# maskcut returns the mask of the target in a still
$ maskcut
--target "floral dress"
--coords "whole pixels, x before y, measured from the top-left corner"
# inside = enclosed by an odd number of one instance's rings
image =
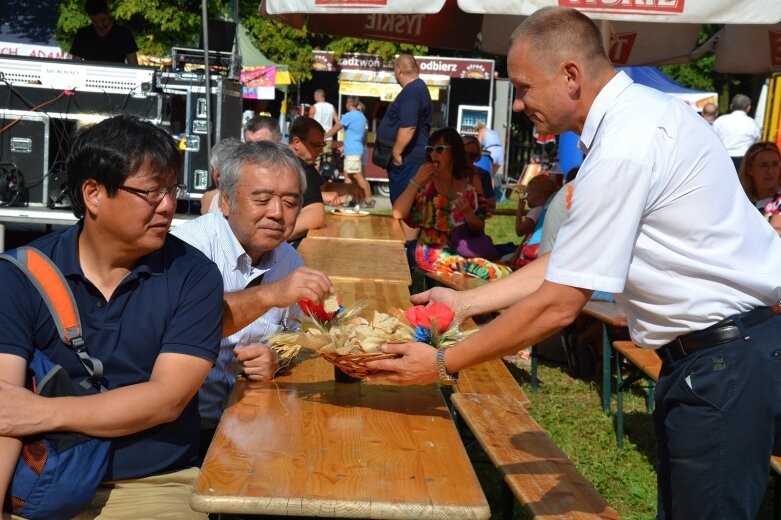
[[[419,229],[418,240],[415,255],[417,264],[423,271],[449,273],[456,272],[489,280],[497,279],[512,272],[509,268],[482,258],[466,258],[453,252],[450,248],[450,235],[458,225],[467,225],[463,214],[456,209],[453,198],[445,194],[439,194],[432,180],[417,194],[408,221],[410,225]],[[468,184],[464,195],[478,217],[483,218],[487,207],[484,197],[478,193],[472,184]]]

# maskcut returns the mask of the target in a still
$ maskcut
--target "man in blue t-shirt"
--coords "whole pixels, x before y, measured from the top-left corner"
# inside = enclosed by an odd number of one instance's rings
[[[346,113],[341,118],[325,135],[326,139],[336,134],[340,129],[344,128],[344,164],[345,182],[351,182],[351,177],[355,177],[355,181],[364,193],[364,201],[361,205],[367,208],[374,208],[375,202],[372,198],[370,186],[363,174],[363,159],[366,148],[367,120],[363,113],[358,109],[359,99],[354,96],[347,96],[345,103]]]
[[[394,71],[397,82],[402,86],[402,90],[389,107],[379,126],[377,133],[377,138],[394,142],[391,165],[388,170],[391,203],[407,188],[409,182],[426,159],[425,147],[430,133],[432,113],[432,102],[428,89],[423,80],[419,78],[419,67],[414,57],[403,53],[395,60]]]
[[[189,497],[199,470],[192,465],[198,450],[199,419],[196,395],[217,356],[222,329],[223,288],[219,269],[201,253],[168,233],[183,185],[176,183],[181,161],[176,143],[165,131],[131,116],[120,115],[81,130],[73,143],[67,162],[67,187],[78,223],[62,231],[47,235],[30,243],[49,257],[64,275],[76,300],[88,353],[102,362],[104,369],[102,381],[108,392],[81,397],[45,398],[24,389],[27,364],[36,348],[77,378],[85,375],[76,353],[62,342],[49,310],[27,277],[11,263],[0,262],[0,286],[9,305],[0,306],[0,437],[0,496],[5,496],[21,449],[20,437],[61,430],[112,439],[112,451],[104,481],[116,481],[100,487],[85,512],[112,518],[202,518],[208,516],[190,510]]]

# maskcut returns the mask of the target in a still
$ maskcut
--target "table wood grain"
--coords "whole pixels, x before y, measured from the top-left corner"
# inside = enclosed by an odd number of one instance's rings
[[[347,308],[352,307],[357,303],[362,302],[367,305],[365,310],[367,318],[371,317],[374,310],[386,312],[392,308],[405,310],[411,306],[409,289],[407,285],[399,282],[385,282],[369,280],[354,280],[334,279],[333,282],[337,296],[341,296],[343,305]]]
[[[333,382],[333,367],[319,357],[312,357],[300,363],[288,374],[270,383],[239,381],[232,394],[231,403],[223,415],[191,497],[191,505],[196,511],[274,515],[393,519],[422,518],[443,518],[485,519],[490,517],[490,510],[439,389],[435,385],[410,387],[359,383],[347,384]]]
[[[385,281],[390,282],[399,282],[410,286],[411,282],[410,270],[403,244],[392,242],[381,242],[363,243],[341,239],[319,239],[305,238],[296,249],[303,259],[306,266],[323,271],[332,279]]]
[[[336,238],[346,240],[365,242],[392,242],[404,244],[406,240],[399,221],[388,216],[378,215],[369,215],[364,217],[344,216],[328,213],[326,217],[326,226],[318,229],[312,229],[308,231],[307,238],[322,239],[331,239]]]

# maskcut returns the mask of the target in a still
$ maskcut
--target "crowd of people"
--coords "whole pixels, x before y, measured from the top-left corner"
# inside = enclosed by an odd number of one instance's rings
[[[781,408],[777,337],[781,330],[781,153],[774,143],[763,142],[746,119],[752,103],[743,95],[733,97],[730,114],[709,121],[673,98],[636,84],[609,63],[598,26],[577,10],[556,7],[537,10],[514,31],[508,58],[509,76],[516,90],[513,110],[525,112],[543,134],[577,133],[587,158],[559,192],[550,176],[534,177],[515,217],[521,244],[495,244],[485,232],[500,158],[480,168],[482,159],[498,154],[496,138],[483,124],[475,136],[463,136],[450,127],[431,131],[431,100],[412,55],[399,55],[393,70],[402,89],[381,120],[377,135],[394,143],[388,169],[393,217],[407,224],[411,265],[427,271],[462,273],[494,281],[464,293],[438,288],[413,296],[413,303],[443,302],[467,317],[504,309],[504,313],[441,355],[422,343],[383,345],[383,350],[399,357],[369,363],[373,379],[399,384],[428,384],[457,374],[460,369],[513,352],[571,324],[595,291],[609,292],[626,311],[632,340],[640,347],[655,350],[662,360],[653,421],[657,440],[658,518],[753,518],[767,484],[769,455],[780,436]],[[8,494],[24,437],[65,431],[113,440],[104,480],[80,518],[207,518],[189,509],[190,490],[238,374],[253,380],[272,380],[280,360],[263,342],[276,332],[295,328],[298,300],[322,301],[335,290],[327,274],[305,266],[295,247],[308,230],[325,224],[325,205],[374,204],[364,175],[367,123],[359,98],[349,97],[341,119],[319,90],[311,112],[292,121],[285,145],[276,119],[259,115],[246,122],[243,138],[215,143],[210,166],[215,187],[202,200],[202,215],[169,231],[179,193],[180,152],[170,134],[133,116],[116,116],[80,130],[67,159],[67,187],[78,223],[31,242],[64,274],[80,312],[89,353],[103,362],[103,392],[52,399],[25,389],[28,362],[37,349],[75,377],[83,367],[75,353],[64,345],[49,309],[29,279],[12,263],[0,262],[0,284],[13,304],[0,308],[0,493]],[[318,159],[339,130],[345,130],[345,171],[352,183],[324,179],[318,170]],[[93,18],[96,31],[108,13],[101,4]],[[636,106],[646,107],[647,118],[635,118]]]

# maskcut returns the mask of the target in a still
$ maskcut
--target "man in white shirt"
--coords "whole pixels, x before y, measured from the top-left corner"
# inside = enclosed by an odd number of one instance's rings
[[[464,293],[437,291],[415,296],[413,302],[443,301],[472,315],[507,306],[506,312],[463,341],[440,352],[421,344],[383,345],[383,351],[401,354],[401,358],[368,363],[368,367],[389,371],[374,379],[406,384],[423,384],[446,379],[463,368],[513,352],[518,344],[533,344],[573,321],[594,290],[612,292],[627,314],[632,340],[641,347],[656,350],[663,362],[656,392],[655,425],[660,519],[754,518],[766,488],[770,455],[781,425],[781,367],[773,362],[781,357],[778,339],[781,335],[781,240],[743,194],[726,151],[703,119],[679,100],[632,82],[624,73],[617,73],[605,54],[598,26],[577,10],[556,7],[539,10],[524,21],[513,35],[507,68],[516,93],[513,110],[526,112],[541,133],[552,134],[573,131],[581,136],[580,147],[587,154],[576,179],[569,212],[551,253],[509,277]],[[647,117],[636,118],[637,106],[642,106]]]
[[[761,134],[758,124],[748,114],[752,107],[750,98],[742,94],[736,94],[730,104],[731,113],[718,117],[713,123],[713,129],[722,141],[734,163],[737,172],[743,157],[750,146],[760,140]]]
[[[218,358],[199,393],[202,437],[201,455],[205,452],[239,371],[251,380],[267,380],[272,378],[279,367],[277,355],[261,343],[270,336],[281,331],[297,314],[296,302],[304,298],[317,302],[334,290],[325,273],[304,267],[302,259],[286,241],[293,231],[307,181],[298,160],[284,145],[268,141],[236,145],[222,164],[220,191],[222,213],[209,213],[175,228],[170,232],[200,250],[219,267],[224,282],[224,304],[223,337]]]
[[[315,104],[310,107],[309,112],[309,117],[313,118],[321,125],[326,136],[324,140],[325,145],[320,156],[317,157],[315,164],[319,171],[321,167],[321,160],[324,155],[327,157],[332,152],[332,134],[329,132],[334,125],[338,124],[339,120],[337,116],[336,111],[333,105],[325,100],[325,92],[321,89],[317,89],[314,94],[314,98]]]

